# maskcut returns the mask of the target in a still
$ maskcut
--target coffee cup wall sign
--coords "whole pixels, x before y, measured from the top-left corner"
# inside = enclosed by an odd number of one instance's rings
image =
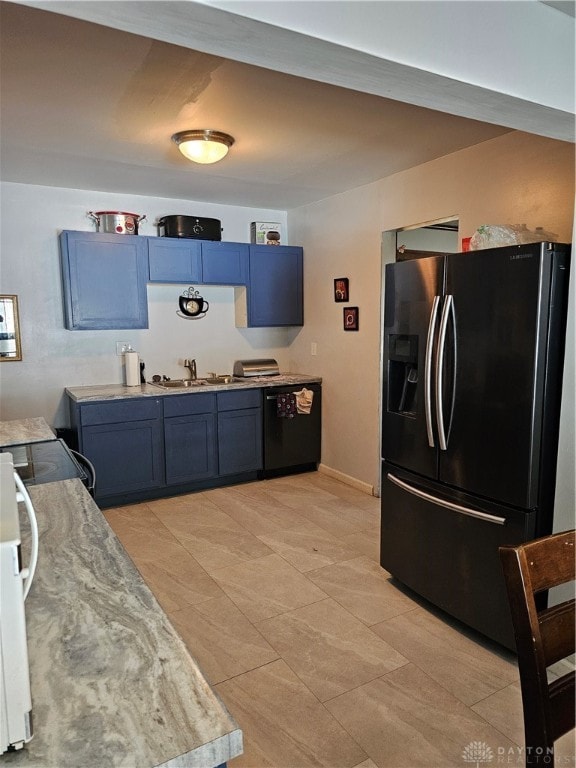
[[[179,309],[176,314],[186,319],[199,319],[205,316],[209,308],[209,302],[202,297],[199,292],[192,287],[190,287],[181,294],[179,298]]]

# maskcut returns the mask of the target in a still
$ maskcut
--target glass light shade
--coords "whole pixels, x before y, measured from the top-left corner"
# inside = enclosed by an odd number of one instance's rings
[[[193,130],[176,133],[172,138],[178,146],[182,154],[191,161],[203,164],[211,164],[223,159],[228,152],[229,147],[234,143],[234,139],[227,134],[216,131],[208,130]]]

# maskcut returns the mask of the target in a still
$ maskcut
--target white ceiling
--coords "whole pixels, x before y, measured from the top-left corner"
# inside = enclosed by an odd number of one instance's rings
[[[0,33],[1,100],[0,104],[1,178],[6,181],[217,202],[255,207],[288,209],[350,189],[503,134],[510,129],[263,68],[22,5],[2,2]],[[197,166],[184,159],[170,140],[171,133],[190,128],[212,128],[230,133],[237,139],[227,158],[214,166]]]

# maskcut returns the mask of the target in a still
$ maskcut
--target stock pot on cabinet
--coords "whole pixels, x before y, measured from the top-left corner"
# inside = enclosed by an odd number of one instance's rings
[[[119,211],[105,211],[91,212],[87,213],[96,223],[97,231],[106,233],[125,234],[137,235],[139,223],[146,219],[146,216],[140,216],[137,214]]]

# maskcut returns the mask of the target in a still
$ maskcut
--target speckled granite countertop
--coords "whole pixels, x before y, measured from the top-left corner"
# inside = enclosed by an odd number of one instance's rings
[[[22,419],[0,422],[0,446],[4,447],[21,443],[39,442],[56,438],[54,433],[43,418],[38,417],[36,418]]]
[[[242,753],[242,732],[206,680],[80,480],[67,480],[28,488],[38,516],[40,543],[38,566],[26,605],[26,609],[35,736],[22,750],[2,755],[0,764],[48,768],[146,768],[160,765],[164,768],[212,768]],[[25,548],[26,534],[24,519],[21,523]]]
[[[144,384],[133,387],[129,387],[121,385],[105,385],[70,387],[65,390],[67,395],[76,402],[84,402],[102,400],[127,399],[137,397],[153,397],[179,395],[185,394],[190,395],[201,392],[217,392],[269,387],[274,386],[287,386],[302,387],[308,384],[323,382],[320,377],[297,374],[283,374],[278,376],[265,376],[248,378],[228,384],[210,385],[199,385],[194,387],[178,389],[163,388],[152,384]]]

